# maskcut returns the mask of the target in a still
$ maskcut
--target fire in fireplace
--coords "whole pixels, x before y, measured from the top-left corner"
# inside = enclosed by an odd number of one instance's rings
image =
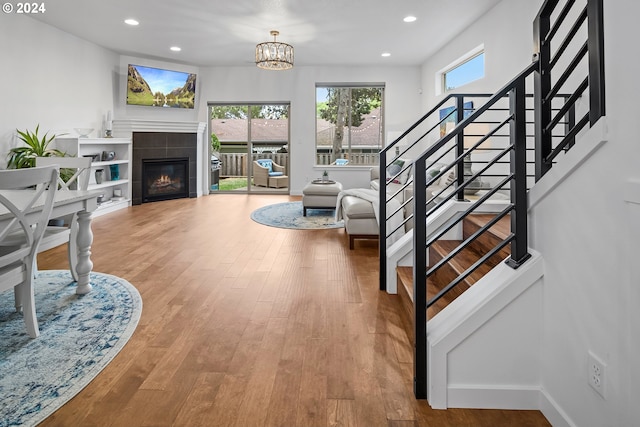
[[[142,203],[148,202],[189,197],[188,183],[189,179],[188,162],[189,164],[189,158],[176,158],[172,159],[142,159]]]

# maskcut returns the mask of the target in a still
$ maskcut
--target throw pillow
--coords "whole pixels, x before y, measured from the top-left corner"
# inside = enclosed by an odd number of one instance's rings
[[[403,172],[402,170],[408,161],[409,160],[399,158],[392,162],[387,168],[387,181],[388,181],[395,176],[400,173],[400,175],[394,179],[395,183],[405,184],[408,180],[410,175],[411,170],[411,166],[407,167]]]
[[[268,172],[273,172],[272,165],[272,161],[269,159],[261,159],[256,161],[263,167],[267,168],[268,170]]]
[[[442,186],[447,186],[453,183],[456,179],[456,174],[454,170],[452,170],[446,175],[441,178],[441,180],[444,179]]]

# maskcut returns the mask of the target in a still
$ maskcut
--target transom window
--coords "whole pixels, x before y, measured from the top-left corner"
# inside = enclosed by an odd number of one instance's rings
[[[383,148],[384,122],[384,84],[345,85],[327,84],[316,84],[316,165],[332,165],[339,166],[362,165],[373,165],[378,164],[378,153]]]
[[[485,62],[484,51],[476,52],[471,52],[458,60],[453,67],[447,67],[444,72],[441,73],[442,83],[442,87],[445,92],[450,91],[466,84],[484,77]]]

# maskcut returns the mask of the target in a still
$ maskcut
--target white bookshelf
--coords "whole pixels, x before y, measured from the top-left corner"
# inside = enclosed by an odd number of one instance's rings
[[[59,137],[55,139],[55,148],[73,156],[97,156],[97,160],[92,161],[92,168],[89,185],[90,190],[100,190],[104,196],[104,202],[100,204],[94,215],[100,215],[131,206],[131,186],[130,182],[131,176],[132,143],[130,138],[71,138]],[[114,160],[102,161],[102,152],[115,152]],[[103,183],[97,184],[95,170],[103,169]],[[111,172],[112,167],[119,169],[119,179],[113,179]],[[120,190],[121,197],[114,196],[114,190]]]

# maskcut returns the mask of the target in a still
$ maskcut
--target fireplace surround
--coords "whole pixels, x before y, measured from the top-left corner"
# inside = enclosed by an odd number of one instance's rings
[[[195,133],[151,132],[133,132],[132,187],[132,204],[137,205],[147,202],[178,198],[179,197],[197,197],[197,179],[196,174],[197,152],[197,137]],[[175,163],[179,158],[186,169],[184,180],[180,184],[181,190],[165,194],[157,193],[149,195],[148,183],[143,178],[143,169],[148,166]],[[166,175],[160,180],[170,180]],[[170,183],[162,181],[162,184],[172,185]]]
[[[113,133],[114,137],[130,138],[132,142],[132,152],[130,167],[130,174],[132,197],[132,204],[142,204],[142,199],[140,187],[141,179],[141,168],[138,156],[151,154],[145,158],[162,158],[189,157],[189,197],[199,197],[209,192],[209,167],[210,161],[208,147],[209,138],[206,131],[206,123],[194,121],[156,120],[137,118],[113,119]],[[188,155],[176,154],[174,148],[183,149],[187,147],[192,151]],[[188,142],[182,141],[180,135],[189,135],[185,137]],[[195,187],[191,181],[193,175],[195,176]],[[159,137],[152,140],[152,133]],[[161,135],[171,134],[168,139]],[[195,141],[195,152],[191,150]],[[134,191],[134,183],[137,188]]]

